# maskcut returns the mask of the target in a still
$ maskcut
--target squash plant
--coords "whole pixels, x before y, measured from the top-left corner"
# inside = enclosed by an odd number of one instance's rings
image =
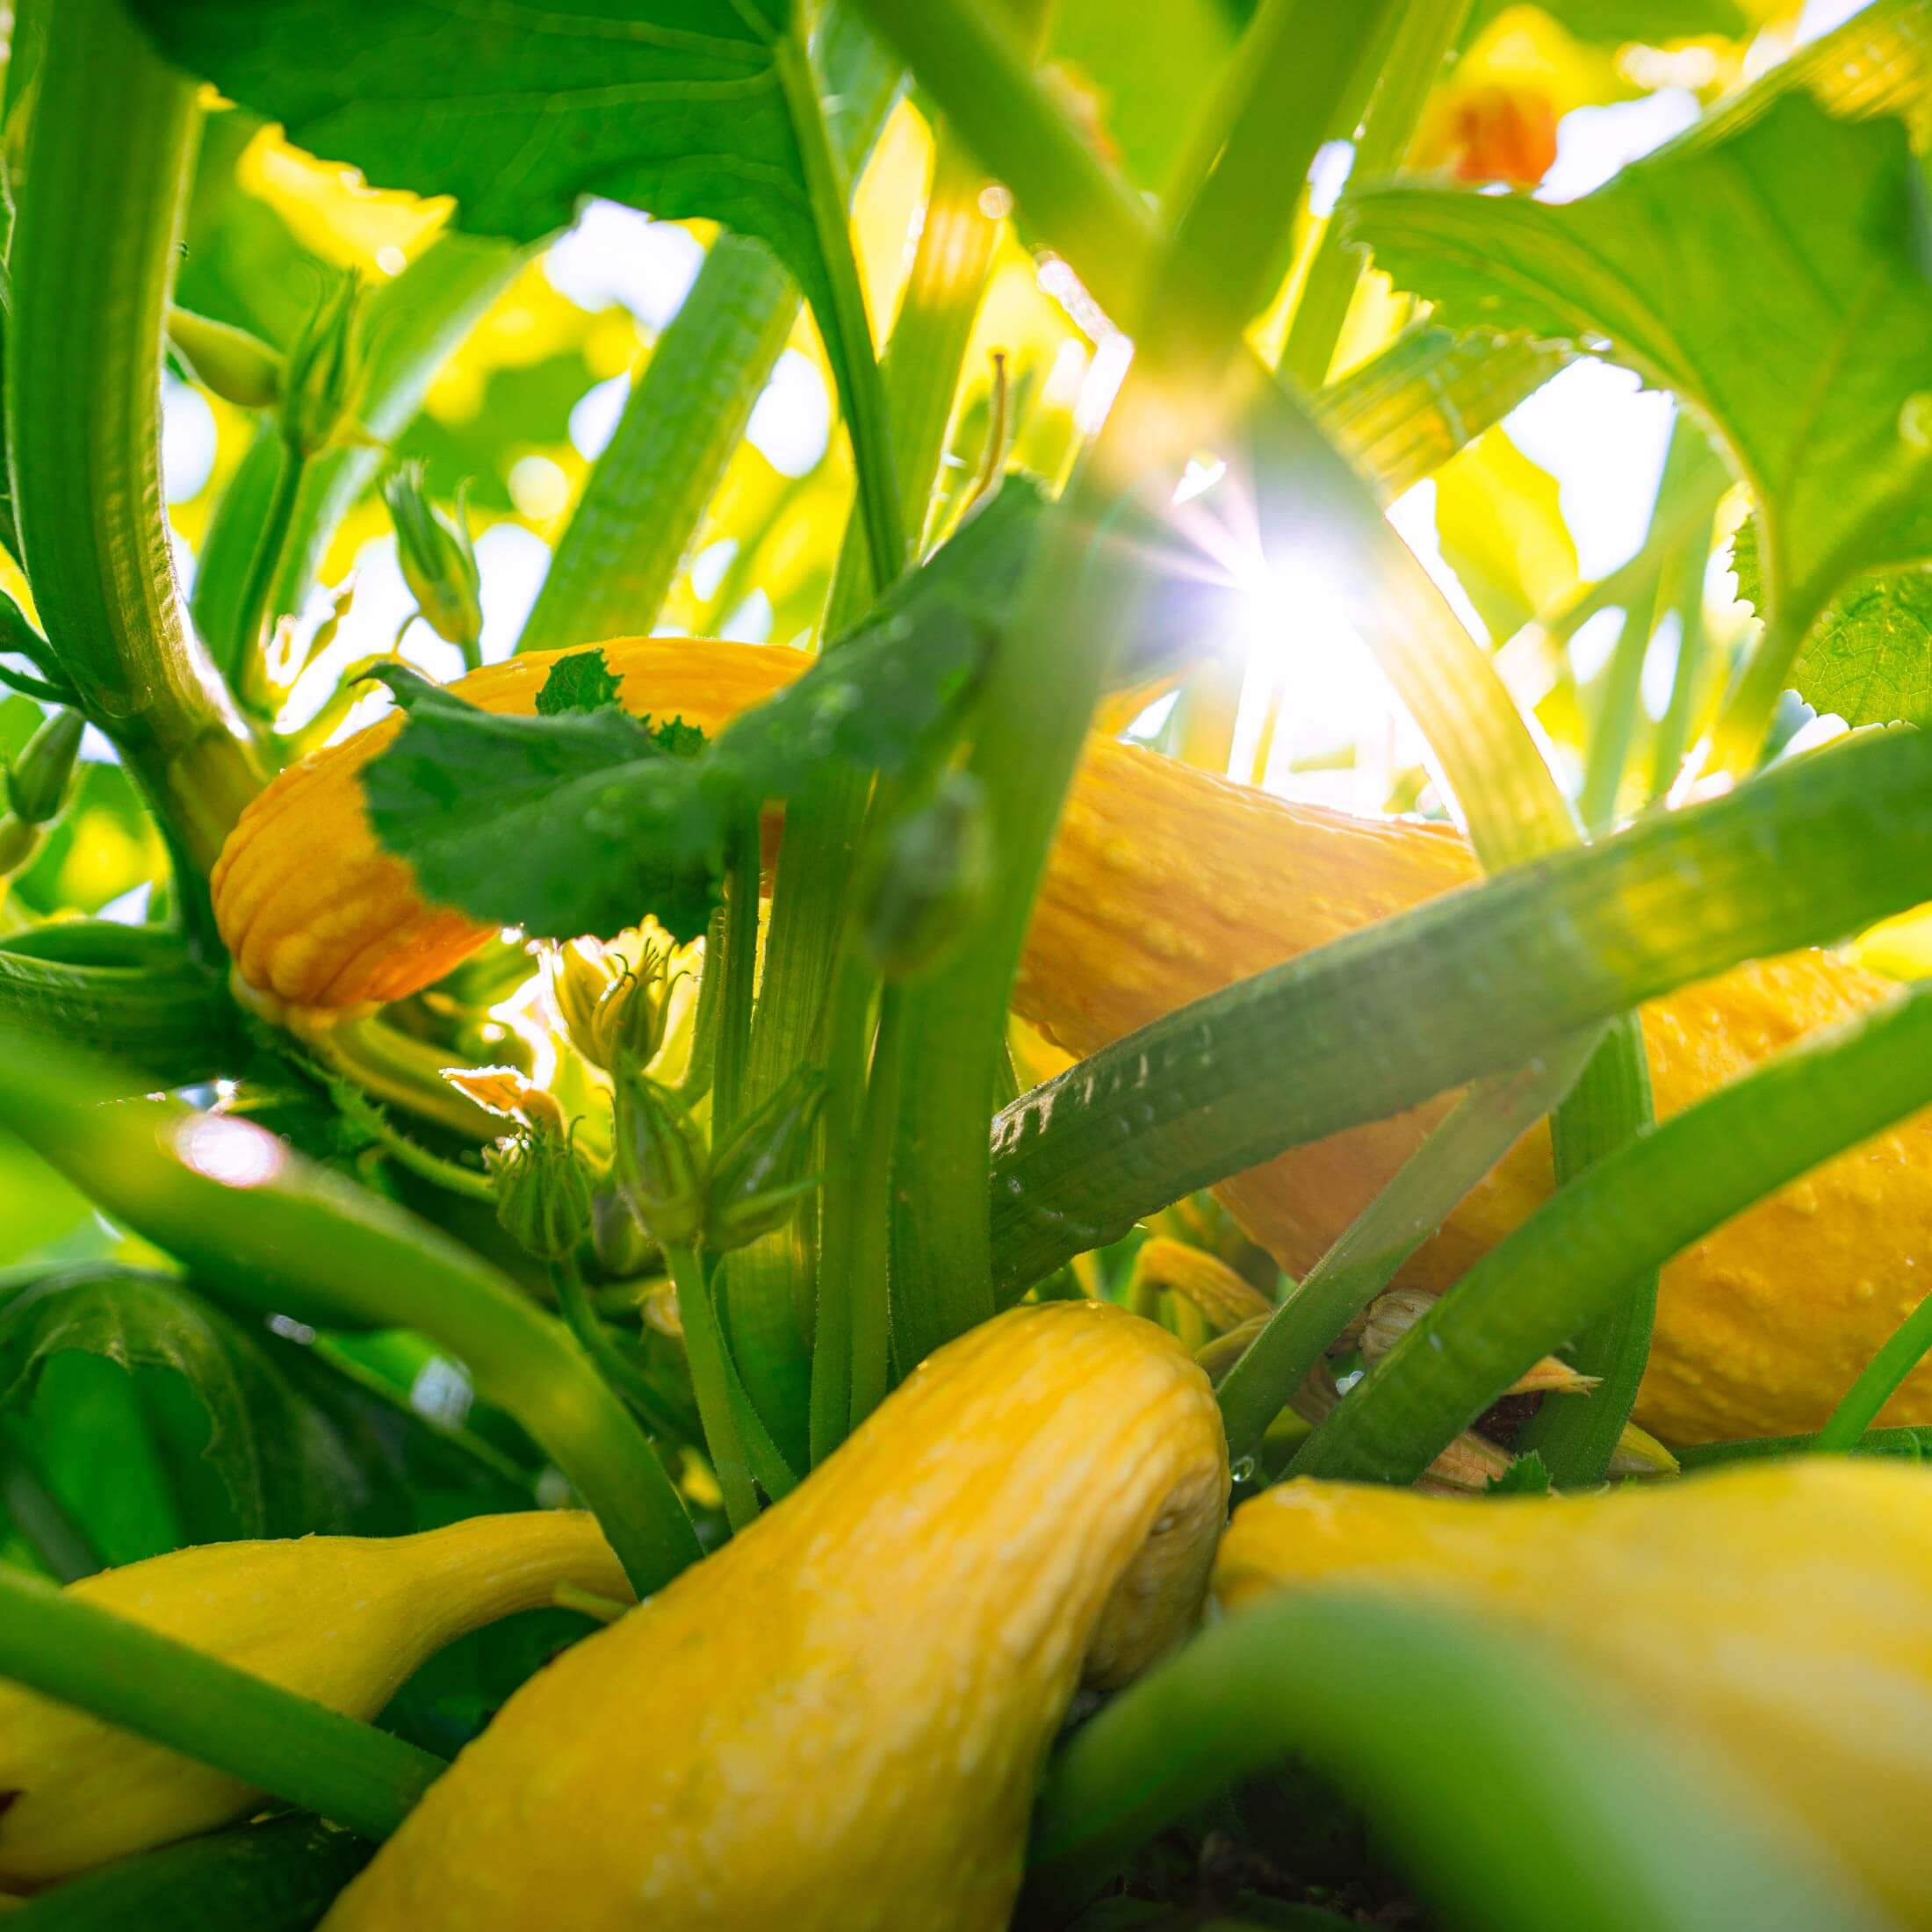
[[[1089,0],[632,0],[460,8],[441,0],[22,0],[4,90],[0,1107],[17,1174],[0,1308],[0,1908],[32,1925],[1040,1928],[1424,1922],[1502,1928],[1912,1927],[1932,1908],[1928,1580],[1932,1008],[1904,979],[1932,877],[1925,573],[1932,566],[1932,285],[1926,279],[1928,0],[1878,0],[1810,40],[1770,0],[1499,7],[1486,0],[1190,0],[1123,23]],[[1358,637],[1426,747],[1367,815],[1281,796],[1224,642],[1263,582],[1272,624]],[[1633,371],[1675,411],[1647,535],[1595,582],[1504,419],[1583,359]],[[576,476],[545,454],[638,347],[559,294],[586,265],[636,290],[670,236],[693,272]],[[1644,97],[1690,123],[1582,194],[1543,190],[1566,112]],[[782,477],[759,417],[789,367],[823,367],[838,422],[824,459]],[[387,529],[400,630],[343,664],[368,588],[341,568]],[[541,525],[551,553],[526,617],[506,631],[498,537]],[[1430,482],[1457,602],[1390,518]],[[212,424],[218,485],[182,486],[164,429]],[[760,598],[789,643],[722,638]],[[503,346],[566,311],[562,352]],[[1624,629],[1595,672],[1582,640],[1604,611]],[[981,356],[993,327],[1034,327],[1024,354]],[[912,231],[891,274],[876,196]]]

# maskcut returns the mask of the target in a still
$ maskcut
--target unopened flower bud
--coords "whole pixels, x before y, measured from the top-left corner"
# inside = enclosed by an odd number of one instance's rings
[[[928,970],[943,961],[967,930],[984,903],[992,876],[993,858],[982,787],[969,773],[955,772],[945,779],[930,802],[891,830],[882,859],[861,890],[862,928],[867,949],[886,978],[901,979]]]
[[[282,359],[270,345],[243,329],[174,306],[169,313],[167,334],[175,350],[197,380],[215,395],[240,407],[254,409],[273,407],[281,395]]]
[[[473,665],[479,648],[483,620],[479,599],[480,578],[463,496],[459,492],[454,518],[437,509],[425,493],[423,465],[414,460],[399,466],[384,483],[383,493],[396,534],[399,566],[423,620],[438,637],[458,646]]]
[[[6,805],[14,818],[31,827],[47,825],[59,816],[70,792],[84,724],[78,712],[60,709],[47,717],[5,773]]]
[[[547,1128],[521,1135],[491,1161],[497,1189],[497,1216],[502,1227],[526,1250],[541,1260],[562,1261],[573,1253],[591,1227],[592,1200],[588,1179],[571,1135]]]
[[[708,1196],[706,1234],[711,1247],[721,1251],[745,1245],[782,1226],[794,1212],[799,1198],[817,1184],[817,1176],[803,1177],[825,1087],[824,1077],[816,1068],[800,1068],[743,1121],[714,1159]]]
[[[599,1269],[604,1276],[620,1280],[640,1275],[656,1254],[656,1245],[621,1193],[612,1188],[598,1191],[593,1200],[592,1239]]]
[[[281,424],[284,441],[305,458],[319,454],[352,428],[364,379],[359,280],[350,274],[335,278],[291,344],[284,362]]]
[[[615,1170],[617,1186],[648,1233],[663,1245],[681,1245],[694,1239],[705,1225],[704,1160],[688,1122],[674,1096],[638,1073],[619,1080],[616,1095]]]
[[[1634,1424],[1626,1423],[1611,1458],[1607,1473],[1616,1478],[1671,1478],[1681,1474],[1681,1466],[1669,1449]]]
[[[598,1006],[623,968],[623,957],[593,938],[574,939],[548,952],[548,985],[551,1001],[572,1043],[584,1058],[596,1063],[595,1018]]]
[[[605,991],[598,1002],[592,1029],[595,1063],[613,1071],[623,1065],[642,1068],[649,1064],[662,1047],[667,1027],[669,998],[674,982],[667,974],[667,956],[655,948],[646,947],[638,969],[624,970]]]

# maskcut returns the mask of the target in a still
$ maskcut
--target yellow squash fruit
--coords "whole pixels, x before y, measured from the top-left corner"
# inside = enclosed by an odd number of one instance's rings
[[[1575,1662],[1604,1693],[1654,1720],[1660,1748],[1701,1751],[1809,1833],[1912,1928],[1932,1926],[1932,1866],[1925,1826],[1932,1813],[1932,1480],[1919,1467],[1873,1459],[1814,1459],[1745,1464],[1662,1486],[1641,1485],[1588,1496],[1450,1500],[1390,1488],[1296,1480],[1272,1489],[1239,1509],[1217,1556],[1215,1592],[1233,1612],[1274,1591],[1333,1582],[1459,1607],[1532,1633]]]
[[[372,1719],[422,1662],[455,1638],[508,1614],[550,1604],[559,1583],[630,1600],[625,1576],[593,1518],[581,1512],[531,1512],[477,1517],[439,1531],[388,1539],[314,1536],[298,1540],[235,1542],[191,1548],[102,1573],[68,1586],[71,1594],[357,1719]],[[0,1890],[21,1891],[220,1824],[244,1812],[259,1795],[233,1778],[28,1690],[0,1682]]]
[[[934,1354],[804,1485],[713,1556],[530,1681],[438,1783],[325,1921],[325,1932],[472,1932],[483,1927],[543,1927],[545,1932],[992,1932],[1008,1921],[1037,1771],[1076,1685],[1121,1683],[1179,1640],[1197,1617],[1228,1495],[1226,1449],[1208,1381],[1169,1334],[1110,1305],[1059,1303],[1013,1309]]]
[[[1409,820],[1371,820],[1280,799],[1097,736],[1076,777],[1037,905],[1015,992],[1015,1008],[1061,1049],[1085,1056],[1186,1003],[1475,879],[1480,871],[1466,841],[1450,828]],[[1636,1411],[1644,1425],[1671,1443],[1813,1430],[1932,1281],[1932,1121],[1921,1116],[1864,1143],[1775,1194],[1683,1252],[1665,1271],[1652,1356]],[[354,775],[397,729],[387,721],[285,773],[242,817],[215,872],[215,912],[246,989],[294,1007],[340,1009],[401,996],[435,980],[484,941],[488,930],[415,894],[408,869],[375,846]],[[1651,1004],[1642,1014],[1658,1112],[1667,1117],[1813,1031],[1878,1003],[1888,983],[1835,956],[1814,949],[1746,966]],[[1294,1274],[1305,1271],[1398,1169],[1454,1101],[1451,1096],[1298,1150],[1226,1182],[1219,1192],[1244,1229]],[[602,646],[629,707],[716,728],[796,676],[810,660],[789,649],[677,640],[623,640]],[[1547,1131],[1527,1135],[1402,1271],[1405,1282],[1439,1293],[1530,1213],[1553,1186]],[[530,712],[554,657],[535,655],[465,678],[456,688],[493,710]],[[1909,1377],[1882,1420],[1932,1423],[1932,1365]]]

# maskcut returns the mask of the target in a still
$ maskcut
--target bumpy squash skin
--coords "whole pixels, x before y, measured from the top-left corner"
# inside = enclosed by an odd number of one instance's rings
[[[503,1615],[550,1603],[559,1582],[628,1600],[630,1587],[594,1519],[581,1512],[530,1512],[479,1517],[421,1535],[384,1539],[318,1536],[291,1541],[236,1542],[191,1548],[102,1573],[68,1586],[72,1594],[339,1711],[371,1719],[420,1663],[454,1638]],[[0,1892],[25,1890],[225,1822],[246,1812],[256,1795],[231,1777],[23,1688],[0,1683],[0,1792],[18,1793],[0,1813]]]
[[[1228,1494],[1225,1446],[1207,1380],[1166,1333],[1117,1308],[1088,1303],[1015,1308],[935,1354],[792,1496],[635,1612],[569,1652],[522,1688],[338,1902],[324,1932],[470,1932],[483,1926],[543,1926],[546,1932],[993,1932],[1008,1921],[1037,1769],[1078,1682],[1121,1683],[1177,1640],[1197,1616]]]
[[[1591,1496],[1455,1500],[1387,1488],[1297,1481],[1272,1489],[1238,1510],[1216,1561],[1215,1597],[1233,1612],[1274,1591],[1330,1581],[1457,1605],[1532,1632],[1581,1664],[1598,1687],[1656,1719],[1659,1736],[1712,1751],[1867,1884],[1907,1927],[1932,1926],[1932,1868],[1925,1827],[1932,1813],[1932,1482],[1916,1467],[1860,1458],[1748,1464],[1662,1486],[1639,1485]]]
[[[1129,746],[1094,739],[1077,777],[1038,903],[1015,994],[1016,1008],[1063,1049],[1085,1056],[1186,1002],[1478,877],[1474,855],[1453,831],[1410,821],[1372,821],[1280,800]],[[1883,1339],[1927,1291],[1917,1264],[1932,1265],[1932,1120],[1920,1117],[1846,1154],[1713,1233],[1666,1268],[1653,1353],[1636,1413],[1645,1426],[1674,1444],[1815,1429]],[[401,996],[440,977],[484,939],[486,929],[419,900],[406,868],[376,848],[352,776],[396,728],[385,723],[285,775],[243,817],[214,874],[216,912],[246,984],[295,1006],[337,1008]],[[1651,1005],[1643,1016],[1659,1114],[1668,1115],[1790,1043],[1884,998],[1887,983],[1831,955],[1813,950],[1746,967]],[[1453,1105],[1453,1095],[1291,1153],[1228,1182],[1220,1191],[1243,1225],[1295,1274],[1311,1264]],[[791,650],[675,640],[624,640],[603,646],[630,707],[715,728],[797,674],[808,660]],[[1547,1134],[1527,1135],[1405,1270],[1403,1279],[1440,1291],[1545,1198],[1552,1186]],[[472,675],[458,688],[494,710],[530,711],[553,658],[537,655]],[[1932,1423],[1932,1364],[1910,1377],[1882,1420]]]

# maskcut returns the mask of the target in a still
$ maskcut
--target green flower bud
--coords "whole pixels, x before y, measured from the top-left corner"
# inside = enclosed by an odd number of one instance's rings
[[[703,1228],[705,1195],[703,1157],[682,1109],[674,1096],[638,1073],[620,1079],[616,1087],[615,1172],[617,1186],[648,1233],[664,1246],[681,1244],[694,1240]]]
[[[5,797],[12,816],[27,825],[47,825],[60,815],[71,789],[84,722],[76,711],[60,709],[46,718],[5,774]]]
[[[479,601],[479,572],[469,529],[464,496],[459,493],[454,519],[435,508],[425,493],[423,465],[413,460],[394,470],[382,487],[396,534],[400,567],[423,620],[437,636],[462,649],[466,660],[474,662],[484,623]]]
[[[562,1261],[573,1254],[591,1227],[593,1205],[588,1173],[573,1146],[573,1135],[546,1128],[523,1134],[491,1159],[497,1191],[497,1215],[501,1226],[529,1252],[544,1261]]]
[[[281,422],[283,438],[305,458],[318,455],[352,428],[364,380],[364,357],[359,311],[361,290],[357,278],[346,274],[335,281],[293,341],[284,361]]]
[[[642,1275],[658,1253],[657,1247],[621,1193],[608,1188],[595,1194],[593,1204],[592,1238],[599,1270],[606,1277],[621,1280]]]
[[[891,829],[881,858],[861,889],[862,931],[868,952],[886,978],[904,979],[939,965],[965,933],[985,901],[993,873],[993,855],[979,782],[962,771],[947,776],[931,802]]]
[[[721,1251],[745,1245],[782,1226],[795,1209],[799,1198],[818,1184],[818,1177],[802,1175],[812,1147],[812,1132],[824,1099],[825,1078],[816,1068],[800,1068],[740,1123],[725,1145],[715,1156],[708,1193],[705,1228],[710,1247]]]
[[[196,378],[213,393],[242,408],[271,408],[281,398],[282,359],[270,346],[243,329],[173,306],[168,315],[168,336],[177,352]]]
[[[666,955],[647,946],[637,970],[624,972],[602,995],[594,1019],[595,1063],[612,1071],[623,1064],[643,1068],[653,1059],[663,1044],[673,981],[667,975]]]

